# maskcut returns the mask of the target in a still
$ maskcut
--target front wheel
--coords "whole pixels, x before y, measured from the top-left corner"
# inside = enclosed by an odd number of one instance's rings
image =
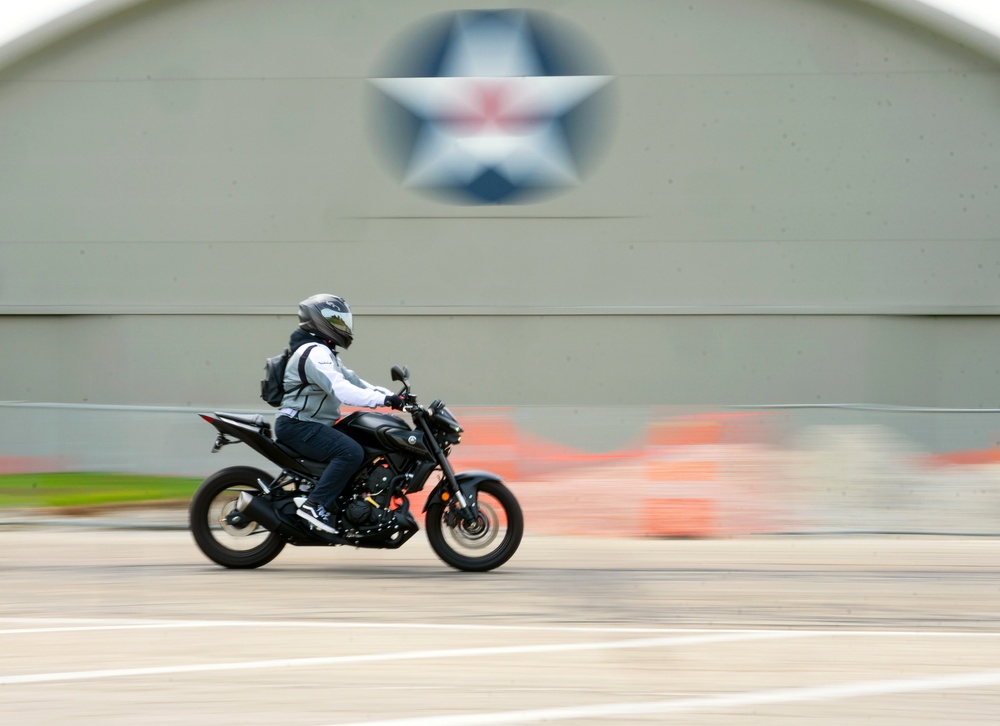
[[[511,491],[499,481],[486,480],[477,485],[477,495],[479,518],[474,522],[465,521],[444,502],[438,501],[428,507],[426,518],[426,530],[429,543],[437,555],[449,566],[465,571],[487,571],[498,567],[511,558],[519,546],[523,533],[523,515],[519,504]]]
[[[190,528],[197,545],[208,558],[222,566],[235,569],[249,569],[263,566],[275,558],[285,546],[285,540],[254,522],[248,521],[241,524],[232,524],[227,518],[235,508],[238,497],[243,492],[249,492],[254,495],[260,494],[263,490],[257,479],[267,482],[273,477],[262,471],[249,467],[236,466],[224,469],[208,477],[199,487],[193,496],[190,508]]]

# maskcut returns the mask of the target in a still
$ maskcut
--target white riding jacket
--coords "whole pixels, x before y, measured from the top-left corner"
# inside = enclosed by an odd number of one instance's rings
[[[340,419],[340,404],[372,408],[383,405],[389,390],[366,382],[342,364],[338,355],[325,345],[317,343],[306,343],[299,346],[289,359],[285,370],[284,383],[285,393],[278,414],[329,425]],[[308,385],[300,389],[299,359],[308,350],[305,367]]]

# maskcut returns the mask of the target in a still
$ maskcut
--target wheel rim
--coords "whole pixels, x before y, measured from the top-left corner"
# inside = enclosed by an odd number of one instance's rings
[[[267,540],[271,533],[255,522],[248,522],[244,524],[233,524],[226,518],[235,511],[238,497],[242,492],[259,493],[255,487],[247,485],[234,485],[218,492],[209,504],[207,515],[208,530],[213,540],[229,551],[244,552],[250,551],[266,544]]]
[[[445,544],[456,553],[472,559],[481,559],[489,557],[501,549],[507,537],[507,519],[505,510],[501,502],[491,494],[480,491],[478,499],[479,516],[475,522],[464,521],[458,514],[443,513],[441,531]],[[449,521],[453,521],[455,525],[449,525]]]
[[[223,531],[228,535],[232,537],[246,537],[256,532],[259,528],[258,523],[246,519],[242,524],[235,524],[230,519],[234,512],[238,511],[238,498],[222,504],[219,523]]]

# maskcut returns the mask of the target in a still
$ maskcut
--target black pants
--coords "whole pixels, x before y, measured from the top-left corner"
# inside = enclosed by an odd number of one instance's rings
[[[281,443],[293,449],[306,458],[316,461],[329,462],[313,491],[309,494],[309,500],[335,512],[337,508],[335,500],[346,486],[363,461],[363,447],[346,435],[326,425],[280,415],[275,418],[275,436]]]

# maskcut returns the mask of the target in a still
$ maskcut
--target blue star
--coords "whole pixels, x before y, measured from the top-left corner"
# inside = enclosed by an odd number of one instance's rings
[[[527,13],[508,11],[492,13],[461,13],[454,16],[454,24],[439,54],[435,76],[380,78],[371,81],[379,91],[405,111],[415,128],[404,151],[403,184],[415,188],[460,190],[482,201],[496,203],[510,200],[521,190],[563,188],[579,184],[579,169],[564,121],[568,115],[613,80],[607,75],[554,75],[546,73],[547,60],[530,29]]]

